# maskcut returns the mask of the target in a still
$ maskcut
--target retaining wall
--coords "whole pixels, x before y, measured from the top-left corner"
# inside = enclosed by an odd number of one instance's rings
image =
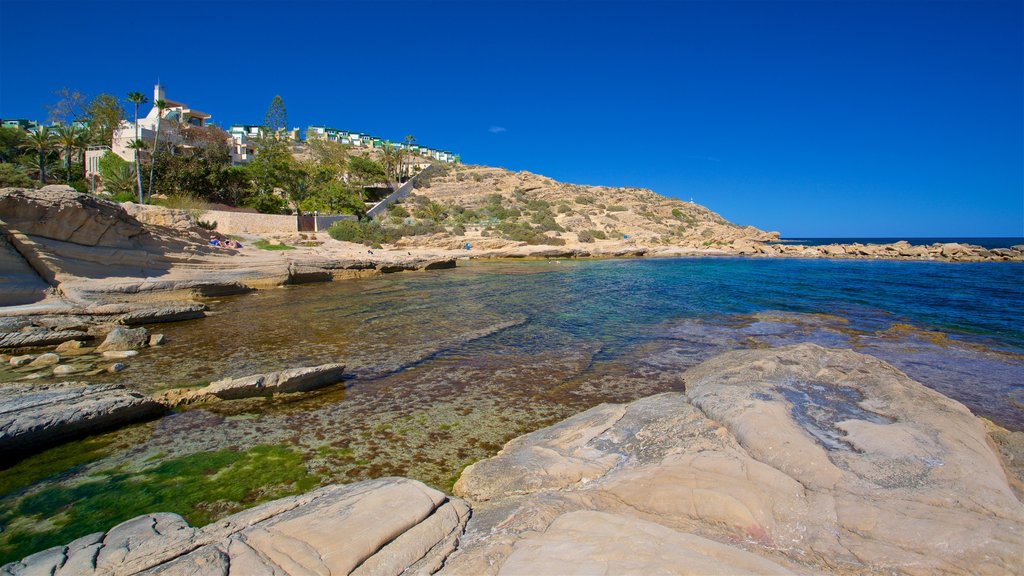
[[[225,234],[254,234],[289,233],[297,231],[297,217],[293,215],[281,215],[209,210],[203,212],[200,218],[204,221],[217,223],[216,231]]]

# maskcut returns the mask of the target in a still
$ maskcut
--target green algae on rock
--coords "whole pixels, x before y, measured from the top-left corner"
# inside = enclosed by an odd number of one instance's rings
[[[119,522],[156,510],[178,513],[193,525],[200,526],[255,504],[284,496],[306,492],[319,484],[319,478],[308,473],[302,455],[286,446],[260,445],[245,451],[225,450],[197,453],[164,461],[135,472],[118,467],[94,473],[82,481],[71,485],[56,485],[7,501],[0,522],[5,528],[0,534],[0,564],[20,558],[30,553],[95,532],[106,530]]]

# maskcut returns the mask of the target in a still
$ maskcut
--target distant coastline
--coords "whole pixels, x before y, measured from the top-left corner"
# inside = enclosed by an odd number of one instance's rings
[[[820,246],[832,244],[892,244],[904,239],[912,245],[929,246],[936,243],[942,244],[953,243],[976,245],[987,249],[1002,248],[1009,248],[1016,245],[1024,244],[1024,237],[791,237],[787,237],[771,243],[776,244],[797,244],[811,246]]]

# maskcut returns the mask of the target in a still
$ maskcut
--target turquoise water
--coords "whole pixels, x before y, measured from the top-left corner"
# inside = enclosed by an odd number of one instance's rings
[[[913,245],[927,245],[949,243],[957,243],[981,246],[988,249],[1001,248],[1007,248],[1017,245],[1024,245],[1024,237],[912,237],[908,238],[898,237],[859,237],[813,238],[797,237],[793,238],[782,238],[780,242],[790,244],[800,244],[813,246],[831,244],[850,244],[854,243],[869,244],[889,244],[904,240]]]
[[[122,378],[145,389],[190,385],[222,376],[236,376],[292,366],[338,361],[349,364],[354,383],[369,382],[415,367],[427,373],[458,355],[462,364],[479,368],[496,352],[508,355],[515,366],[531,366],[534,355],[556,351],[593,350],[594,363],[631,363],[638,348],[661,349],[693,359],[675,370],[727,349],[753,345],[776,345],[804,341],[859,349],[886,359],[919,380],[1014,428],[1024,429],[1024,412],[1014,406],[1012,394],[1024,384],[1019,355],[1024,355],[1024,265],[999,263],[941,263],[839,260],[706,258],[517,262],[469,262],[454,270],[398,275],[262,292],[212,303],[212,317],[165,327],[171,344],[143,362],[136,362]],[[476,333],[511,320],[520,324],[481,338]],[[758,315],[774,314],[767,325]]]
[[[448,490],[465,464],[494,455],[506,441],[604,402],[625,402],[661,392],[685,390],[682,374],[691,366],[727,350],[808,342],[855,349],[889,361],[912,377],[1011,429],[1024,429],[1024,265],[997,263],[945,263],[837,260],[708,258],[460,263],[457,269],[398,274],[270,290],[212,301],[210,317],[149,328],[166,335],[169,343],[128,360],[124,373],[104,376],[146,392],[291,367],[343,361],[349,374],[343,384],[304,394],[192,406],[158,419],[57,448],[0,471],[0,562],[81,536],[157,506],[198,522],[210,521],[258,502],[324,484],[400,474]],[[0,368],[0,381],[26,377],[25,369]],[[247,482],[246,462],[271,475]],[[220,486],[230,477],[240,486]]]

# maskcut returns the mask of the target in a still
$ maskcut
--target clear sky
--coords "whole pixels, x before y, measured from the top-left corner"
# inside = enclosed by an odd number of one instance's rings
[[[995,2],[540,2],[201,2],[70,2],[0,0],[0,117],[44,118],[54,90],[66,85],[91,94],[145,92],[160,78],[170,97],[212,114],[217,124],[260,123],[274,94],[283,96],[292,126],[322,124],[398,140],[411,133],[423,144],[460,153],[465,161],[539,173],[567,182],[641,187],[706,205],[732,221],[782,232],[784,236],[1023,236],[1024,225],[1024,1]]]

